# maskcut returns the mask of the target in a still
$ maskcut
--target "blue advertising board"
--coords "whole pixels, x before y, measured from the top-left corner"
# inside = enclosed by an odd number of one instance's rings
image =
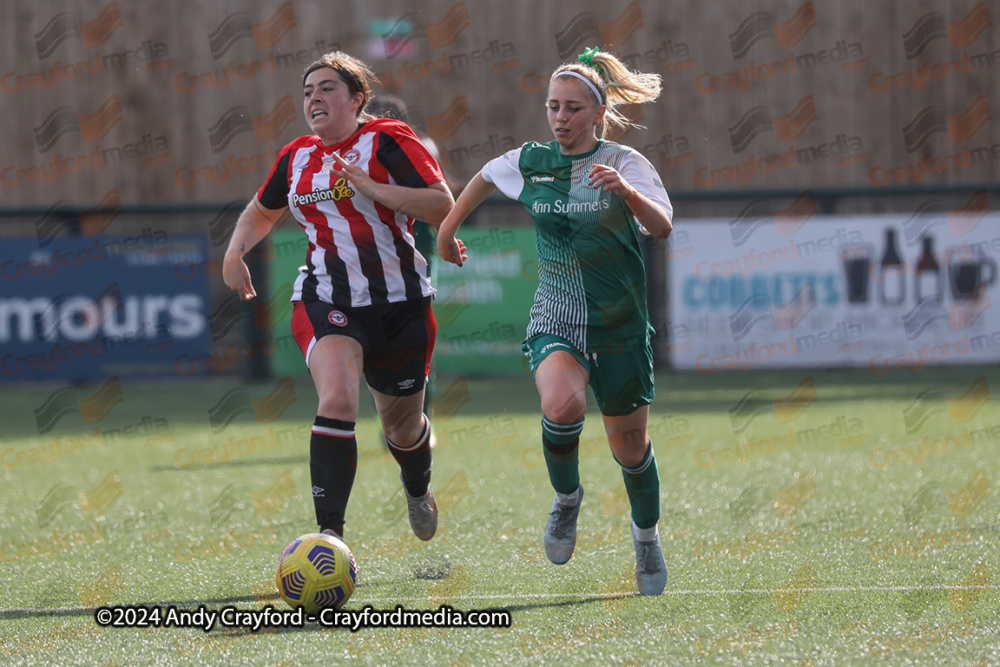
[[[208,279],[205,272],[176,270],[178,266],[198,266],[206,263],[206,242],[204,236],[175,236],[149,230],[138,236],[61,237],[41,248],[35,239],[5,239],[0,245],[0,381],[91,379],[112,376],[175,376],[175,359],[208,356],[211,337],[207,321]]]

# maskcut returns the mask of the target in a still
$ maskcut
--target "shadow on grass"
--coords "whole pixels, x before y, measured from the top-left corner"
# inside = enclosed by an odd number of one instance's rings
[[[14,609],[0,610],[0,621],[50,617],[54,618],[65,617],[93,617],[98,607],[88,608],[76,607],[74,608],[62,608]],[[279,600],[280,596],[276,592],[272,595],[262,596],[248,596],[220,598],[197,601],[165,601],[153,603],[141,603],[115,604],[106,606],[150,606],[187,608],[191,607],[219,605],[223,606],[262,601]]]
[[[627,599],[638,597],[638,593],[619,593],[615,594],[607,594],[600,597],[591,597],[579,599],[571,599],[560,601],[553,601],[521,604],[503,608],[502,611],[516,612],[537,610],[548,608],[556,608],[573,607],[587,604],[608,602],[608,600]]]
[[[489,612],[506,612],[511,614],[548,608],[557,608],[576,607],[583,605],[615,599],[628,599],[634,597],[639,597],[637,593],[608,594],[599,598],[570,599],[561,601],[550,601],[522,604],[506,607],[489,607],[475,610],[480,613]],[[351,630],[344,626],[331,626],[315,622],[299,626],[268,629],[267,634],[280,634],[321,631],[323,630],[338,631]],[[407,612],[436,612],[437,608],[430,609],[406,608]],[[390,626],[379,626],[369,628],[365,626],[364,630],[379,629],[404,629]],[[246,631],[235,630],[227,630],[224,634],[242,634]],[[380,609],[391,611],[395,609],[395,604],[390,607]],[[464,610],[455,609],[456,612]],[[357,631],[351,631],[353,635]],[[360,611],[353,608],[355,612]]]
[[[492,607],[476,611],[499,611],[513,613],[544,609],[577,607],[617,599],[628,599],[637,597],[638,593],[621,593],[595,597],[554,601],[543,601],[519,604],[505,607]],[[14,609],[0,610],[0,621],[47,618],[72,618],[93,617],[97,608],[64,608]],[[266,595],[242,596],[194,601],[167,601],[155,603],[144,603],[150,606],[155,605],[162,608],[175,607],[182,609],[203,606],[207,607],[237,605],[237,604],[280,603],[281,599],[278,593]],[[294,627],[269,628],[265,634],[276,634],[298,632],[311,632],[319,630],[335,630],[344,628],[325,626],[317,622]],[[247,630],[236,628],[228,628],[219,635],[234,634],[246,634]],[[389,582],[364,582],[357,587],[360,588],[384,585]],[[111,606],[143,606],[143,602],[131,605],[108,605]],[[429,611],[421,609],[413,608],[406,611]],[[394,610],[396,605],[392,605],[389,610]]]
[[[202,606],[208,607],[237,605],[241,604],[276,603],[283,605],[280,595],[275,592],[263,595],[250,595],[200,600],[117,603],[89,608],[82,607],[62,608],[28,608],[0,609],[0,622],[5,621],[51,617],[56,618],[93,617],[96,610],[101,606],[117,607],[142,606],[166,608],[175,607],[182,609],[196,608]],[[389,581],[367,581],[357,584],[357,589],[363,589],[368,587],[390,585]]]

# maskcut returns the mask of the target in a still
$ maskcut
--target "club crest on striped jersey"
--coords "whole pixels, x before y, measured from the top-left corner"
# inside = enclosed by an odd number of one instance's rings
[[[350,149],[342,155],[342,159],[343,159],[350,164],[354,164],[361,159],[360,152],[354,149]]]
[[[341,327],[346,326],[347,322],[347,318],[342,312],[337,310],[332,310],[329,314],[328,318],[331,323],[337,326]]]

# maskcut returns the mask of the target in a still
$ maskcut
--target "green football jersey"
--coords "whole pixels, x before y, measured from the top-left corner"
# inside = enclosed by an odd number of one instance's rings
[[[612,166],[634,188],[672,214],[672,207],[655,168],[637,150],[601,139],[593,151],[579,155],[563,155],[556,140],[546,144],[530,142],[487,163],[480,174],[507,196],[522,202],[533,219],[536,232],[539,283],[531,310],[527,338],[542,333],[560,335],[585,353],[644,349],[652,332],[646,304],[646,278],[639,235],[643,231],[627,204],[617,195],[589,186],[589,174],[594,163]]]

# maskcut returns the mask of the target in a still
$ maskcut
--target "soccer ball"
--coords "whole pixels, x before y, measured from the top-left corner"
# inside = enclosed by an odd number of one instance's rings
[[[283,599],[292,607],[303,607],[306,614],[314,615],[326,608],[340,608],[352,595],[357,579],[357,567],[353,554],[343,541],[330,535],[319,533],[309,533],[296,538],[284,549],[280,557],[276,579],[278,591]]]

